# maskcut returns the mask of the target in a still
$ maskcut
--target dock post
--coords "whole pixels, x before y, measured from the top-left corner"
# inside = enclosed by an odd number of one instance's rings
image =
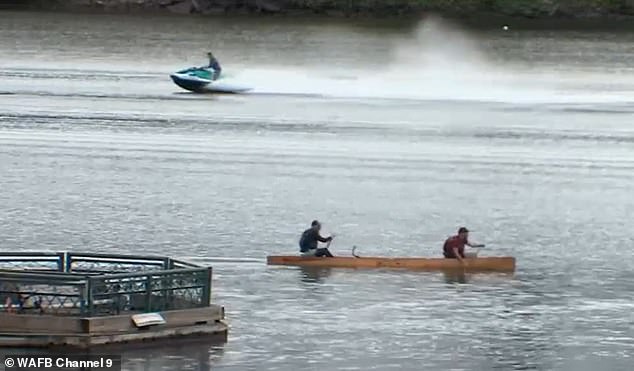
[[[152,294],[152,278],[151,274],[148,274],[146,278],[145,285],[146,290],[145,307],[145,312],[151,312],[152,310],[151,308],[152,302],[151,298]]]
[[[211,302],[211,298],[212,278],[212,267],[208,267],[206,271],[205,278],[205,282],[203,290],[202,301],[202,306],[206,306],[204,307],[210,306]]]
[[[60,272],[66,272],[66,253],[59,253],[58,251],[57,255],[58,257],[57,265],[58,265],[57,270]]]

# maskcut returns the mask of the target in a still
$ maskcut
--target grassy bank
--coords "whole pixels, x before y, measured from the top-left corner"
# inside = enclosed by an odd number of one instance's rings
[[[427,11],[431,11],[450,15],[467,16],[475,13],[530,18],[599,18],[628,17],[634,15],[634,0],[30,0],[26,1],[12,1],[17,4],[26,5],[33,9],[52,9],[114,11],[168,11],[187,14],[194,13],[210,14],[235,13],[256,13],[321,14],[333,16],[361,16],[365,15],[384,16],[408,16]],[[12,4],[11,0],[3,3]]]

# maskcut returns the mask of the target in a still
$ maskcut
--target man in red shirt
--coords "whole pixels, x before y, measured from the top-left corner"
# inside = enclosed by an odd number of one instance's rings
[[[473,244],[468,240],[468,236],[469,232],[467,228],[463,227],[458,229],[458,234],[447,239],[444,244],[443,248],[444,258],[450,258],[457,259],[464,263],[463,259],[465,258],[464,251],[465,244],[466,245],[477,248],[485,246],[483,245]]]

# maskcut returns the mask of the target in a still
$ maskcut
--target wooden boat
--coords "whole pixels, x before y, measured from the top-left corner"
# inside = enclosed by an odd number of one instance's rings
[[[417,270],[436,270],[440,271],[455,270],[475,272],[514,272],[515,268],[515,257],[485,257],[465,258],[466,264],[464,267],[457,259],[412,257],[403,258],[397,257],[320,257],[284,256],[267,256],[267,265],[303,266],[310,267],[356,268],[399,268]]]

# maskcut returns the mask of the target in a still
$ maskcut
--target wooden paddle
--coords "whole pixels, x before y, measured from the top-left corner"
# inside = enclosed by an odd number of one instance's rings
[[[330,236],[333,238],[329,241],[328,241],[326,246],[325,249],[328,249],[330,247],[332,240],[333,242],[334,236]]]

